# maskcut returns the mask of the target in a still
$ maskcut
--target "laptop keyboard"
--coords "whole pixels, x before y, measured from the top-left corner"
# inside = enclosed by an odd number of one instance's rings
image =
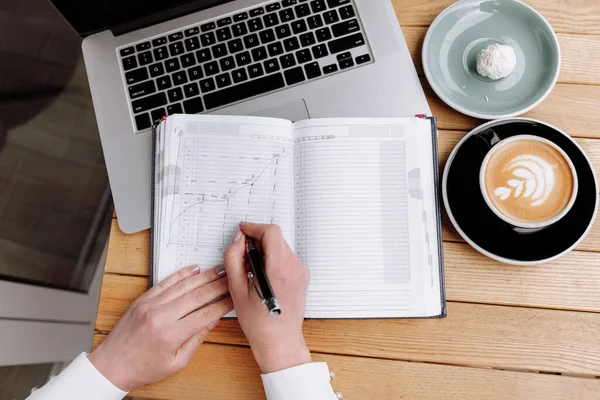
[[[260,7],[219,17],[213,21],[202,23],[117,49],[122,64],[123,76],[136,130],[142,131],[164,116],[179,113],[195,114],[220,108],[237,102],[355,68],[372,61],[372,56],[352,0],[281,0]]]

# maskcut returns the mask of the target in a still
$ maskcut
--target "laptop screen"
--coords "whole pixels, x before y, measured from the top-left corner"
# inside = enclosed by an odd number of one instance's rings
[[[84,0],[49,0],[74,29],[82,37],[123,24],[131,23],[142,18],[163,15],[165,20],[171,18],[231,0]],[[146,26],[162,20],[158,19],[154,21],[146,23]]]

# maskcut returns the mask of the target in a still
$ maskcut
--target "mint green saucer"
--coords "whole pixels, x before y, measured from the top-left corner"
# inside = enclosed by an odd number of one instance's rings
[[[560,70],[561,55],[557,37],[548,22],[531,7],[516,0],[462,0],[449,7],[438,16],[429,28],[423,44],[422,57],[425,74],[435,93],[446,103],[457,111],[477,118],[490,119],[513,117],[523,114],[540,104],[549,94],[556,83]],[[476,57],[482,49],[493,43],[498,43],[513,46],[517,57],[517,67],[508,77],[496,81],[480,76],[476,70]]]

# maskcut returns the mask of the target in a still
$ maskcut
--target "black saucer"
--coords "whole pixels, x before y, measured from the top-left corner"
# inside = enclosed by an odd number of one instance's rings
[[[449,159],[444,172],[443,189],[444,202],[451,221],[463,238],[479,251],[490,257],[503,262],[522,265],[535,264],[550,261],[573,249],[582,240],[593,224],[596,212],[597,198],[597,185],[591,165],[582,150],[569,137],[557,130],[540,122],[526,119],[511,119],[488,123],[470,133],[456,146]],[[579,182],[579,191],[575,202],[568,214],[555,224],[545,228],[534,230],[512,227],[495,215],[487,206],[480,190],[479,179],[480,167],[488,150],[483,150],[477,135],[486,130],[491,130],[502,139],[521,134],[535,135],[552,141],[564,150],[571,159],[576,169]]]

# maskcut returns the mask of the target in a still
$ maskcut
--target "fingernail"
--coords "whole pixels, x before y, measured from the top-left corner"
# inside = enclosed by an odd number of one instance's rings
[[[197,265],[189,267],[191,268],[190,272],[193,274],[196,274],[200,272],[200,266]]]
[[[225,274],[226,272],[225,266],[220,266],[215,270],[218,275],[221,276]]]
[[[220,322],[215,322],[211,323],[208,327],[209,332],[210,331],[214,329],[219,323]]]
[[[240,231],[242,230],[237,230],[232,239],[232,243],[237,242],[241,239],[242,232]]]

